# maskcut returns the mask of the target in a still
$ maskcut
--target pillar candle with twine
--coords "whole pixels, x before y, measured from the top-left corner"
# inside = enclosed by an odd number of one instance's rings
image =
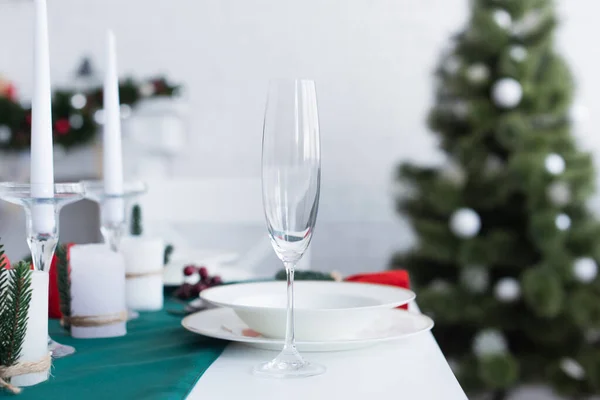
[[[71,327],[71,335],[76,338],[101,338],[122,336],[126,334],[125,273],[125,263],[121,254],[111,251],[109,247],[103,244],[87,244],[85,245],[72,245],[69,250],[70,278],[71,308],[71,315],[68,321]]]
[[[121,242],[120,249],[125,258],[126,264],[126,299],[128,308],[140,311],[154,311],[162,309],[163,305],[163,271],[164,249],[165,245],[163,240],[158,238],[149,238],[142,236],[131,236],[123,238]]]
[[[32,386],[47,380],[49,376],[49,369],[50,369],[48,349],[48,312],[47,305],[49,281],[47,273],[40,271],[32,271],[31,282],[31,298],[29,308],[27,327],[22,349],[17,364],[21,364],[23,370],[31,369],[41,365],[42,372],[33,372],[15,376],[10,379],[10,384],[19,387]],[[25,367],[25,364],[29,364],[31,368]]]

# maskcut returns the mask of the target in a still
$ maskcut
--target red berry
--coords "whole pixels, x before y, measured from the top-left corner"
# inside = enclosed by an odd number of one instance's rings
[[[209,286],[204,283],[200,282],[195,285],[194,284],[194,289],[199,293],[205,289]]]
[[[182,299],[187,299],[193,297],[193,285],[192,285],[188,283],[184,283],[180,288],[180,296],[178,296]]]
[[[196,271],[197,270],[195,266],[191,265],[187,265],[184,269],[183,272],[185,276],[189,276],[193,275]]]
[[[220,276],[215,276],[211,279],[210,283],[212,286],[216,286],[222,284],[222,280]]]
[[[202,280],[206,280],[208,277],[208,272],[207,268],[203,266],[198,269],[200,276]]]

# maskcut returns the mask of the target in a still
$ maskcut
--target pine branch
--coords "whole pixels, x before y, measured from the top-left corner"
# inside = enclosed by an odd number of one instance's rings
[[[19,358],[21,353],[27,328],[29,310],[32,294],[31,282],[32,274],[29,263],[19,262],[14,268],[10,270],[10,277],[6,291],[6,302],[1,325],[2,332],[0,332],[4,342],[2,358],[0,364],[7,366],[15,364]]]
[[[174,250],[174,246],[170,244],[169,244],[165,247],[164,252],[163,261],[163,265],[167,265],[170,261],[172,254]]]
[[[142,218],[141,207],[137,204],[133,206],[132,211],[132,218],[130,230],[131,235],[136,236],[141,236],[143,231],[142,222]]]
[[[60,304],[60,309],[63,317],[71,317],[71,303],[70,276],[68,268],[68,259],[67,248],[61,244],[57,247],[56,253],[58,258],[57,269],[57,284],[59,292]],[[68,318],[63,318],[63,327],[68,331],[70,331],[70,326],[68,322]]]
[[[4,323],[5,319],[4,317],[4,313],[6,309],[7,297],[8,293],[7,292],[6,287],[8,280],[8,271],[6,268],[6,263],[4,260],[4,253],[3,246],[4,245],[0,244],[0,257],[2,261],[0,264],[0,365],[4,365],[3,361],[4,361],[6,352],[8,347],[5,334]]]

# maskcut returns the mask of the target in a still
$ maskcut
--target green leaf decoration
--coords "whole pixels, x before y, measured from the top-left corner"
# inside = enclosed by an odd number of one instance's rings
[[[56,254],[58,258],[57,269],[57,283],[60,300],[60,309],[63,316],[63,327],[68,331],[70,331],[69,317],[71,316],[71,293],[70,286],[71,286],[68,262],[68,252],[66,246],[59,244],[57,247]]]
[[[330,281],[335,281],[334,277],[330,274],[322,272],[314,271],[295,271],[294,276],[294,280],[298,281],[299,280],[309,280]],[[275,278],[277,280],[287,280],[286,271],[284,268],[276,273]]]
[[[0,349],[0,365],[7,366],[14,365],[19,359],[22,349],[27,327],[29,310],[32,294],[31,282],[32,276],[31,265],[24,262],[20,262],[7,272],[3,267],[3,273],[9,275],[6,287],[2,294],[4,306],[0,323],[0,337],[2,338]]]
[[[141,236],[143,231],[142,224],[142,216],[141,207],[137,204],[133,206],[132,211],[131,225],[130,232],[132,236]]]

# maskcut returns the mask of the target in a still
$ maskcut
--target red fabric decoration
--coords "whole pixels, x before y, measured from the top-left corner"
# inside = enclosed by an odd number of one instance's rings
[[[71,128],[70,123],[68,119],[60,119],[55,122],[55,128],[56,132],[60,135],[64,135],[68,134]]]
[[[55,252],[53,257],[49,273],[49,293],[48,310],[48,314],[49,318],[54,319],[58,319],[62,318],[62,314],[60,310],[60,297],[58,287],[58,264],[59,260]],[[69,258],[69,254],[70,248],[74,243],[70,243],[65,245],[67,253],[67,259]]]
[[[348,282],[357,282],[395,286],[403,288],[410,289],[409,273],[405,270],[393,270],[391,271],[373,273],[359,274],[350,276],[344,279]],[[398,307],[400,308],[407,309],[408,305]]]
[[[4,262],[6,263],[5,267],[6,269],[10,269],[11,268],[11,264],[9,259],[8,258],[6,254],[4,254],[0,260],[0,265],[3,261]]]

